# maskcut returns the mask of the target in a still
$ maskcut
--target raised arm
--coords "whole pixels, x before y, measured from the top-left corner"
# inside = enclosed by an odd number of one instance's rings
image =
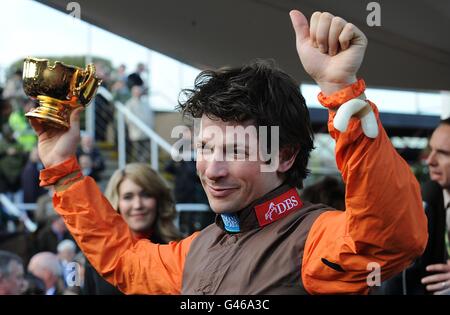
[[[427,224],[421,200],[419,186],[407,163],[399,156],[391,144],[380,122],[378,112],[374,104],[369,102],[355,117],[351,118],[346,131],[335,129],[334,118],[341,105],[354,98],[364,98],[365,82],[355,78],[364,56],[367,40],[363,33],[353,25],[328,13],[317,12],[312,15],[310,28],[305,17],[299,11],[292,11],[291,18],[296,33],[298,53],[304,67],[321,88],[322,92],[319,96],[320,102],[330,110],[328,127],[330,134],[336,141],[336,161],[346,186],[346,211],[330,211],[323,214],[316,220],[311,229],[306,242],[302,268],[302,279],[307,291],[312,294],[347,293],[366,293],[370,290],[367,281],[370,273],[379,270],[383,280],[401,271],[423,252],[427,239]],[[378,127],[378,136],[370,138],[363,133],[360,117],[372,113]]]
[[[39,137],[39,155],[45,167],[40,176],[42,186],[54,184],[56,192],[53,199],[55,209],[63,218],[69,230],[87,258],[95,269],[108,281],[125,293],[130,294],[180,294],[184,262],[190,245],[196,234],[179,242],[173,242],[165,245],[154,244],[147,240],[138,240],[134,239],[127,225],[102,194],[92,178],[79,176],[80,172],[75,156],[75,152],[79,139],[79,120],[80,110],[75,110],[71,116],[71,128],[67,131],[45,127],[35,120],[31,122]]]

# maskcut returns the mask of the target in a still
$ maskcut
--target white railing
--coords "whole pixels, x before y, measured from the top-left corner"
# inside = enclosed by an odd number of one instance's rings
[[[120,102],[116,101],[114,105],[117,111],[118,137],[118,160],[119,168],[125,167],[126,163],[126,131],[125,118],[141,130],[149,139],[151,144],[150,159],[152,168],[157,171],[159,170],[158,159],[159,148],[161,148],[165,151],[173,156],[177,154],[172,148],[172,146],[134,114]]]
[[[160,136],[151,128],[137,116],[127,108],[124,104],[119,101],[114,101],[111,93],[106,89],[100,86],[97,93],[106,99],[109,103],[114,105],[117,115],[117,130],[118,164],[119,168],[123,168],[127,162],[127,149],[126,132],[127,128],[125,122],[134,124],[138,128],[147,136],[150,141],[149,155],[152,168],[158,171],[159,167],[158,162],[159,152],[159,148],[161,148],[172,156],[177,156],[178,152],[173,151],[171,145]],[[96,135],[96,128],[107,128],[107,122],[115,120],[113,116],[109,117],[102,117],[99,119],[96,115],[96,109],[95,98],[86,110],[86,118],[85,122],[86,126],[86,130],[89,134]]]
[[[0,194],[0,202],[3,206],[3,208],[8,215],[15,217],[22,221],[26,229],[30,232],[34,232],[37,230],[37,226],[28,216],[25,210],[22,207],[22,210],[15,204],[4,194]],[[20,204],[21,207],[31,205],[29,204]]]
[[[177,205],[176,203],[176,208],[177,212],[186,212],[195,211],[202,212],[206,212],[210,211],[210,208],[208,204],[192,203],[178,203]]]

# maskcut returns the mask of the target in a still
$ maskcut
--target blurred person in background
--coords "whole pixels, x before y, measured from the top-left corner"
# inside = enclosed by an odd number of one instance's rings
[[[3,132],[3,136],[0,140],[0,192],[16,193],[21,187],[21,176],[22,170],[27,160],[28,154],[23,151],[21,146],[17,142],[10,129]]]
[[[146,88],[147,86],[145,81],[146,81],[145,77],[146,73],[145,74],[146,69],[145,65],[142,63],[138,63],[135,72],[131,73],[127,78],[127,85],[130,91],[134,88],[132,87],[138,86],[142,88],[143,90],[143,94],[147,94]]]
[[[25,283],[23,295],[45,295],[46,291],[45,284],[41,279],[30,273],[27,273],[24,278]]]
[[[114,98],[114,100],[117,100],[123,103],[125,103],[130,97],[130,90],[128,87],[127,83],[126,66],[123,64],[118,67],[118,69],[113,73],[112,77],[113,83],[111,87],[111,92]]]
[[[62,218],[53,210],[53,214],[49,216],[47,221],[45,225],[40,229],[35,232],[35,252],[43,252],[48,251],[57,254],[57,247],[60,242],[65,239],[73,239],[68,231],[64,222]]]
[[[449,236],[450,224],[450,199],[449,195],[450,187],[450,118],[442,120],[431,136],[429,143],[428,156],[425,162],[428,166],[430,179],[421,186],[422,197],[425,211],[428,221],[428,242],[424,253],[409,267],[393,278],[383,283],[380,289],[380,294],[389,294],[420,295],[427,294],[450,295],[450,262],[449,258],[450,252]]]
[[[113,71],[111,75],[111,79],[114,81],[121,81],[126,83],[127,79],[126,69],[126,65],[125,64],[121,64],[117,69]]]
[[[91,167],[91,174],[88,176],[92,176],[97,182],[100,179],[101,173],[105,168],[105,162],[103,157],[100,151],[96,145],[93,136],[87,133],[82,133],[81,138],[80,145],[77,150],[77,157],[80,158],[80,156],[85,155],[89,156],[92,164]]]
[[[22,100],[18,101],[19,107],[15,108],[9,117],[8,120],[9,125],[14,134],[15,138],[25,152],[29,152],[36,147],[37,143],[37,138],[32,129],[25,115],[28,112],[36,107],[36,103],[31,100]]]
[[[181,139],[182,143],[180,146],[180,152],[182,159],[179,161],[171,160],[167,162],[164,171],[174,176],[174,195],[176,203],[208,203],[207,195],[204,191],[197,173],[195,159],[196,153],[193,147],[192,138],[193,140],[192,132],[190,128],[186,126]]]
[[[18,295],[22,294],[25,288],[24,279],[24,272],[23,263],[21,258],[15,254],[7,251],[0,250],[0,295]]]
[[[39,171],[43,169],[43,165],[39,159],[37,147],[34,147],[30,153],[29,152],[29,157],[27,162],[21,173],[21,188],[23,192],[23,203],[36,203],[39,197],[46,194],[47,190],[44,188],[39,186]]]
[[[85,176],[90,176],[94,178],[94,180],[98,181],[100,179],[96,176],[93,176],[94,173],[93,168],[94,163],[93,162],[90,156],[85,154],[82,154],[78,156],[78,162],[80,166],[82,174]]]
[[[64,288],[62,276],[62,269],[57,256],[53,253],[49,252],[40,252],[33,256],[30,261],[28,265],[28,272],[29,272],[43,281],[45,285],[46,295],[61,295]]]
[[[54,192],[53,186],[48,186],[50,187],[46,187],[46,193],[38,198],[36,204],[36,209],[34,213],[34,220],[38,225],[38,229],[44,227],[55,213],[52,200]]]
[[[105,196],[111,203],[127,224],[135,238],[140,239],[148,239],[154,243],[160,243],[164,244],[176,240],[180,240],[180,234],[173,222],[176,217],[176,212],[173,200],[169,189],[163,180],[152,168],[145,164],[139,163],[132,163],[126,165],[124,169],[120,169],[115,171],[107,185],[105,192]],[[99,275],[88,262],[85,271],[84,293],[100,295],[107,294],[121,294],[121,292],[110,284]],[[103,247],[99,244],[99,251]]]
[[[428,292],[439,295],[450,295],[450,192],[450,117],[442,121],[433,133],[429,143],[430,151],[427,161],[431,181],[423,185],[422,193],[426,212],[429,220],[429,243],[424,255],[428,259],[424,261],[426,268],[427,275],[420,281],[425,285]]]
[[[129,140],[131,141],[131,161],[146,163],[150,160],[150,141],[148,136],[138,127],[133,122],[128,119],[126,119]],[[125,106],[138,118],[145,123],[148,127],[153,128],[154,124],[154,113],[149,104],[143,96],[143,88],[140,86],[134,86],[131,90],[132,97],[126,102]]]
[[[10,129],[9,122],[9,118],[13,110],[11,103],[9,100],[5,99],[0,96],[0,139],[2,135],[2,134],[6,132]]]
[[[22,75],[22,71],[18,69],[10,76],[6,82],[3,92],[3,98],[10,99],[13,106],[14,110],[16,110],[20,107],[22,102],[28,99],[24,92],[23,87]]]
[[[314,184],[305,188],[302,193],[302,198],[311,202],[317,204],[321,203],[332,207],[338,210],[345,210],[345,187],[340,181],[333,177],[326,176]]]

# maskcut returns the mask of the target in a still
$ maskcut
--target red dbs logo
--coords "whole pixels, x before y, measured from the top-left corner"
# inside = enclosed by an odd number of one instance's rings
[[[293,188],[281,195],[275,198],[257,206],[255,208],[256,215],[260,226],[264,226],[281,218],[298,209],[302,207],[303,205],[297,192],[295,188]]]

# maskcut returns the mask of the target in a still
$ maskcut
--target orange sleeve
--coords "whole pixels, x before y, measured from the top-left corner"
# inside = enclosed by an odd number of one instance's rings
[[[133,237],[127,225],[102,194],[94,180],[88,176],[75,183],[65,190],[54,195],[53,202],[56,210],[63,218],[69,230],[86,257],[98,272],[109,282],[127,294],[179,294],[181,290],[184,262],[191,243],[198,234],[198,232],[179,242],[172,242],[166,245],[154,244],[145,239],[138,240]]]
[[[328,125],[330,134],[336,141],[335,153],[337,164],[346,185],[346,194],[345,199],[346,211],[328,211],[319,216],[312,226],[306,241],[302,267],[302,279],[306,290],[311,294],[341,294],[345,293],[364,294],[370,292],[367,280],[379,266],[382,281],[402,271],[416,258],[422,254],[427,242],[427,221],[422,204],[419,185],[408,165],[398,154],[392,145],[380,122],[378,110],[374,104],[370,103],[375,113],[380,131],[377,138],[371,139],[363,134],[359,118],[352,118],[346,132],[341,133],[333,127],[334,112],[330,111]],[[325,100],[323,94],[318,98],[324,106],[334,109],[351,98],[357,97],[363,90],[358,92],[348,87],[345,92],[341,91]],[[361,79],[357,84],[365,83]]]

